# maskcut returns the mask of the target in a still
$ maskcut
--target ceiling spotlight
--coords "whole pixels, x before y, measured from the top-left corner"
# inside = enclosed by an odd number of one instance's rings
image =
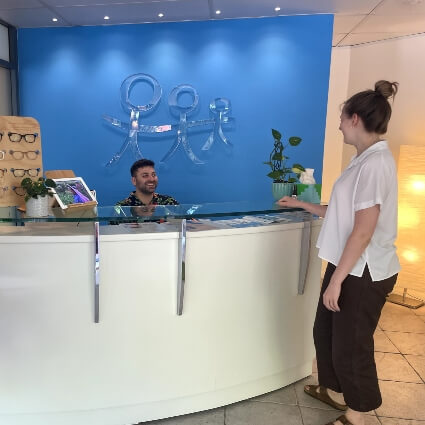
[[[217,10],[214,12],[218,15],[221,14],[221,10]]]
[[[52,18],[52,19],[53,22],[57,22],[59,20],[56,18]]]
[[[105,20],[109,20],[110,18],[110,17],[106,15],[106,17],[105,15],[103,19]]]
[[[164,15],[163,13],[160,13],[159,12],[158,17],[162,18]]]
[[[279,6],[275,7],[274,11],[275,10],[277,12],[281,10],[281,9]]]

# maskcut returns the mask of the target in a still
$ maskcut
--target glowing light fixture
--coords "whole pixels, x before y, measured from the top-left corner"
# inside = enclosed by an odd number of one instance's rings
[[[424,305],[424,301],[407,297],[408,289],[421,292],[425,291],[425,146],[401,145],[398,164],[398,194],[399,198],[398,213],[398,237],[396,243],[401,266],[395,290],[402,290],[402,295],[391,293],[388,298],[389,301],[411,308],[417,308]]]
[[[164,15],[163,13],[160,13],[159,12],[158,17],[162,18]]]
[[[53,22],[57,22],[59,20],[56,18],[52,18],[52,19]]]
[[[105,17],[104,15],[104,20],[109,20],[110,18],[110,17],[106,15]]]
[[[221,10],[217,10],[214,12],[218,15],[221,14]]]
[[[281,9],[279,6],[275,7],[274,11],[275,10],[277,12],[281,10]]]

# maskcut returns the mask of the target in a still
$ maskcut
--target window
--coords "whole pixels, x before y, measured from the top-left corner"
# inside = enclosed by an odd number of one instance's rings
[[[18,109],[17,72],[16,29],[6,24],[0,23],[0,115],[18,115],[19,111]]]
[[[9,56],[9,32],[7,27],[3,25],[0,24],[0,59],[4,61],[9,62],[10,61]]]

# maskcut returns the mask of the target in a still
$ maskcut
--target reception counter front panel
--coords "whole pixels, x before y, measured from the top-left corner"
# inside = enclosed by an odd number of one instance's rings
[[[304,221],[296,220],[255,227],[221,228],[190,221],[187,232],[183,315],[176,315],[180,235],[178,223],[121,224],[116,226],[100,226],[100,323],[94,323],[94,241],[92,223],[35,223],[22,226],[0,226],[1,279],[0,284],[0,337],[3,342],[0,354],[0,425],[125,425],[218,407],[278,389],[310,374],[314,355],[312,328],[320,283],[320,263],[314,248],[321,222],[310,218],[312,224],[310,252],[300,252]],[[300,257],[309,256],[304,294],[298,294]]]

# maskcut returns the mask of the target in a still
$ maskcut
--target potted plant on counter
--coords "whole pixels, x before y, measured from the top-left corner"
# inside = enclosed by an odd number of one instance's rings
[[[50,189],[56,187],[56,183],[51,179],[47,179],[40,177],[37,181],[27,177],[22,180],[21,186],[25,192],[26,214],[29,217],[43,217],[48,216],[48,196],[53,196]]]
[[[296,163],[291,166],[287,166],[286,161],[290,158],[284,154],[284,150],[289,146],[298,146],[302,140],[300,137],[293,136],[288,138],[288,143],[285,145],[281,142],[282,136],[280,132],[272,128],[272,133],[274,140],[274,146],[271,152],[269,161],[264,162],[264,164],[269,165],[272,171],[266,175],[272,179],[273,179],[272,188],[273,197],[277,200],[284,196],[291,196],[294,189],[294,183],[297,181],[300,174],[305,171],[304,167],[300,164]]]

